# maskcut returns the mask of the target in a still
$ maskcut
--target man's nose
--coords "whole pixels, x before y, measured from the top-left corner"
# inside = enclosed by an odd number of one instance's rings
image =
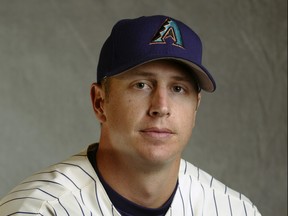
[[[169,104],[169,95],[167,89],[166,89],[162,87],[158,87],[152,92],[151,97],[151,101],[149,111],[149,115],[152,117],[165,117],[165,116],[169,117],[171,114],[171,112]]]

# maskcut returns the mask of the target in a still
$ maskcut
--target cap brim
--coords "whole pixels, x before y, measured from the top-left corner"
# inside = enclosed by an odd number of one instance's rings
[[[181,58],[170,56],[162,57],[153,56],[153,58],[152,59],[150,55],[150,58],[146,59],[142,59],[132,65],[128,64],[129,65],[124,65],[119,71],[115,72],[116,71],[112,72],[107,76],[114,76],[120,73],[127,71],[144,64],[150,62],[160,60],[172,60],[177,61],[187,66],[192,72],[197,80],[199,87],[205,91],[210,92],[214,92],[216,88],[216,84],[213,78],[207,69],[201,65],[196,64],[188,60]]]
[[[216,88],[216,84],[213,78],[210,74],[208,70],[204,67],[196,64],[187,60],[179,58],[171,58],[183,63],[189,67],[195,74],[198,80],[200,88],[208,92],[214,92]]]

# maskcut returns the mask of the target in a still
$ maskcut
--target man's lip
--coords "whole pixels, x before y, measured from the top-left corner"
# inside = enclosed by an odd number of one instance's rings
[[[167,128],[166,128],[151,127],[147,128],[140,130],[140,134],[145,137],[149,139],[156,140],[166,140],[171,138],[175,133],[171,130]]]
[[[171,130],[167,128],[161,128],[153,127],[149,127],[151,128],[147,128],[140,130],[140,132],[147,133],[157,133],[162,134],[160,133],[167,134],[173,134],[175,133]]]

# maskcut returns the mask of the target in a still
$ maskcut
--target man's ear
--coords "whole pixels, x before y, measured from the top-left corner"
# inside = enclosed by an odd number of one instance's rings
[[[199,92],[197,96],[197,100],[196,111],[197,111],[200,105],[201,99],[201,93]]]
[[[104,90],[101,85],[102,84],[93,83],[91,86],[90,94],[93,108],[94,112],[101,123],[105,122],[106,120],[106,118],[104,110],[104,101],[105,95]]]
[[[196,118],[198,109],[200,105],[201,100],[201,96],[200,91],[197,95],[197,102],[194,113],[193,128],[195,126]]]

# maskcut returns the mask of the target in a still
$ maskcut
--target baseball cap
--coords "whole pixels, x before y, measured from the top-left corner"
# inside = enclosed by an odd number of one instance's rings
[[[114,26],[110,35],[105,42],[101,50],[97,70],[97,82],[99,83],[103,78],[115,75],[123,72],[135,67],[151,61],[163,59],[171,59],[181,62],[187,66],[195,76],[198,84],[200,88],[208,92],[212,92],[216,89],[216,84],[212,76],[202,64],[202,42],[198,35],[190,28],[182,22],[167,16],[159,15],[152,16],[144,16],[133,19],[126,19],[118,21]]]

